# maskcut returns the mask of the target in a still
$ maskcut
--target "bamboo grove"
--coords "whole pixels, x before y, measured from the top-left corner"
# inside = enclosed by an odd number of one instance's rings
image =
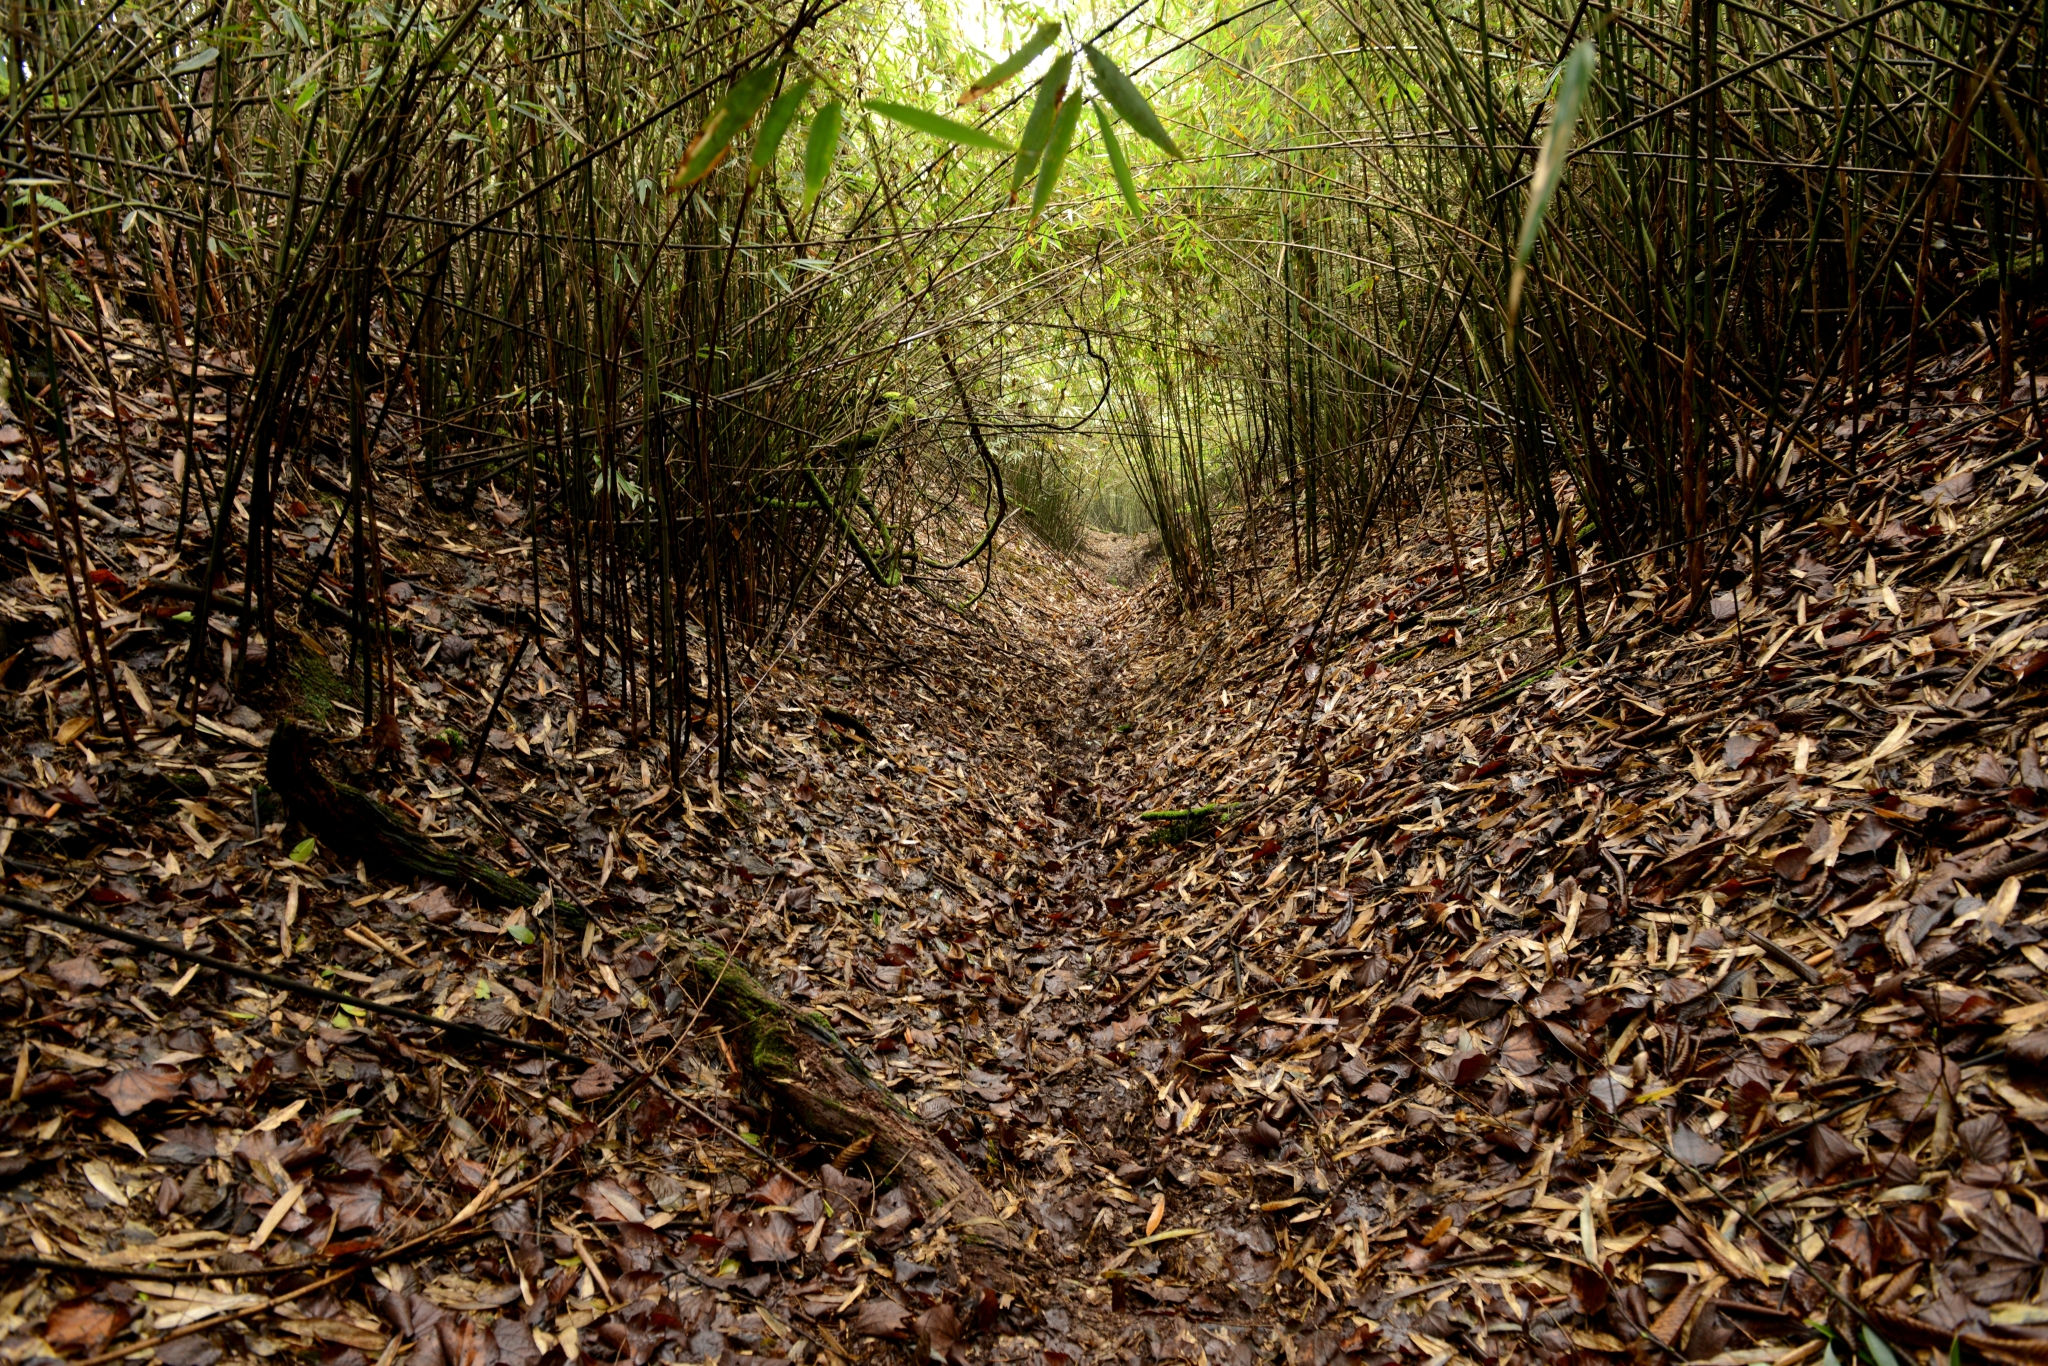
[[[1818,510],[1834,468],[1814,456],[1816,431],[1862,426],[1940,397],[1937,360],[1977,344],[2006,403],[2032,405],[2044,217],[2042,40],[2048,12],[1957,1],[1264,0],[1214,7],[1174,0],[1081,14],[802,0],[776,5],[679,0],[18,0],[0,125],[7,402],[46,488],[45,566],[62,570],[101,702],[121,707],[97,622],[105,599],[77,522],[74,463],[124,459],[138,385],[169,408],[190,574],[235,626],[225,655],[190,650],[192,689],[276,663],[304,611],[345,618],[357,644],[349,679],[367,724],[395,705],[383,543],[414,498],[472,517],[515,506],[531,545],[522,583],[566,582],[578,698],[684,759],[702,741],[727,765],[742,680],[797,636],[896,592],[971,605],[1008,521],[1021,516],[1055,539],[1140,505],[1186,601],[1218,597],[1247,562],[1340,574],[1423,512],[1491,564],[1541,565],[1559,649],[1584,628],[1589,584],[1650,585],[1691,606],[1739,573],[1766,518]],[[279,534],[314,518],[324,539],[311,575],[278,555]],[[556,631],[535,609],[508,615],[534,639]],[[148,345],[114,336],[123,317],[143,320]]]
[[[1196,81],[1218,69],[1259,92],[1267,121],[1253,137],[1218,130],[1232,219],[1211,210],[1201,235],[1208,312],[1226,321],[1192,342],[1182,304],[1160,328],[1229,400],[1203,403],[1224,459],[1196,465],[1162,453],[1155,429],[1179,422],[1169,364],[1155,358],[1151,408],[1118,433],[1157,510],[1169,559],[1185,593],[1214,593],[1211,499],[1241,504],[1302,574],[1341,565],[1406,511],[1441,508],[1449,543],[1520,563],[1538,558],[1548,581],[1573,586],[1557,638],[1585,634],[1585,580],[1597,576],[1619,590],[1646,579],[1699,609],[1706,578],[1735,579],[1764,518],[1819,512],[1832,474],[1811,456],[1821,429],[1856,440],[1886,409],[1916,417],[1941,399],[1933,359],[1981,343],[2004,404],[2034,407],[2026,357],[2040,342],[2041,121],[2040,12],[1945,5],[1458,6],[1378,0],[1336,5],[1211,46]],[[1481,510],[1461,529],[1450,494]]]

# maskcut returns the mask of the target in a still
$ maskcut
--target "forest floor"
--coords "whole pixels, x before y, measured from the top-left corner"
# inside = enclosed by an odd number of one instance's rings
[[[1239,575],[1223,601],[1185,610],[1129,538],[1093,537],[1077,563],[1016,535],[970,616],[900,593],[822,611],[785,650],[744,665],[726,782],[694,750],[678,783],[618,711],[579,713],[562,575],[521,536],[526,509],[490,490],[470,516],[392,507],[385,596],[399,630],[399,745],[373,764],[345,689],[346,634],[319,621],[178,722],[196,527],[181,542],[168,443],[129,407],[134,478],[85,443],[75,488],[128,742],[93,714],[61,578],[26,513],[9,514],[7,807],[0,994],[14,1066],[0,1133],[0,1358],[200,1365],[290,1355],[341,1366],[904,1359],[1445,1363],[1595,1357],[1791,1365],[1862,1344],[1881,1366],[1929,1352],[2039,1362],[2048,1051],[2047,826],[2048,614],[2037,542],[2048,522],[2031,414],[1984,407],[1960,357],[1915,402],[1880,405],[1838,500],[1762,522],[1762,573],[1726,561],[1702,604],[1646,578],[1560,603],[1562,655],[1534,564],[1493,561],[1479,523],[1401,526],[1350,573]],[[676,963],[708,939],[831,1032],[992,1195],[1001,1236],[951,1220],[853,1143],[820,1143],[770,1100]],[[334,734],[334,764],[425,838],[555,889],[534,905],[486,910],[458,885],[389,876],[286,821],[263,785],[266,747],[286,719]],[[0,426],[1,476],[16,503],[51,497],[19,429]],[[315,559],[335,529],[335,504],[306,489],[286,558]],[[45,915],[38,907],[236,965],[221,972]],[[544,631],[531,652],[505,624],[538,598]],[[409,1007],[498,1037],[449,1034],[389,1011]],[[209,651],[237,629],[214,613]]]

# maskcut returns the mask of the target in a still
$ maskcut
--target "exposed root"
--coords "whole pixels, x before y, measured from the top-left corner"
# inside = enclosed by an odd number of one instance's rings
[[[731,1029],[737,1056],[750,1079],[777,1098],[804,1129],[819,1139],[846,1145],[864,1144],[865,1161],[876,1175],[891,1177],[912,1188],[934,1221],[948,1224],[970,1251],[1013,1251],[1020,1245],[982,1183],[916,1118],[878,1086],[822,1015],[795,1010],[769,992],[744,966],[717,945],[699,942],[686,947],[673,966],[678,978],[706,1000],[705,1012]]]
[[[331,851],[394,878],[429,879],[472,891],[481,901],[498,906],[532,905],[539,891],[482,861],[442,849],[410,828],[402,818],[357,788],[331,779],[317,762],[326,745],[317,736],[293,721],[279,723],[268,749],[265,778],[291,815]]]

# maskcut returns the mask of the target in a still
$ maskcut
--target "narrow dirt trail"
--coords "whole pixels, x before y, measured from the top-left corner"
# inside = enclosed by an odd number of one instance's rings
[[[938,1030],[988,1041],[987,1072],[976,1067],[971,1045],[962,1055],[969,1078],[1001,1075],[1003,1099],[988,1106],[989,1176],[1029,1236],[1014,1265],[1012,1333],[993,1344],[992,1359],[1178,1359],[1241,1364],[1283,1351],[1296,1317],[1268,1299],[1277,1243],[1256,1211],[1247,1219],[1240,1184],[1298,1191],[1299,1181],[1252,1178],[1245,1153],[1167,1122],[1177,1064],[1201,1046],[1194,1017],[1145,1009],[1146,999],[1186,1000],[1205,1010],[1220,1002],[1167,984],[1205,976],[1211,962],[1190,949],[1165,952],[1177,916],[1210,920],[1210,908],[1177,898],[1169,881],[1132,881],[1134,864],[1180,859],[1172,848],[1133,831],[1128,796],[1171,765],[1135,713],[1146,703],[1139,651],[1153,647],[1159,601],[1141,597],[1152,566],[1148,539],[1092,533],[1076,562],[1053,562],[1018,586],[1036,626],[1011,638],[1040,682],[1014,719],[1013,744],[996,743],[974,755],[989,787],[1021,790],[1039,818],[990,826],[990,841],[1021,833],[1007,864],[1032,873],[989,884],[1007,940],[992,951],[1011,984],[993,1021],[959,1000]],[[983,660],[985,687],[1008,675],[1001,661]],[[1232,954],[1235,981],[1244,982],[1242,957]],[[1072,593],[1047,592],[1047,581],[1064,581]]]
[[[1142,588],[1157,564],[1158,540],[1154,534],[1133,535],[1108,532],[1092,527],[1083,527],[1074,552],[1075,559],[1090,568],[1111,587],[1129,591]]]
[[[892,804],[898,830],[933,852],[919,867],[952,866],[933,911],[900,923],[884,911],[844,953],[866,965],[823,994],[793,975],[791,998],[833,1011],[883,1084],[907,1099],[955,1151],[982,1159],[982,1174],[1026,1240],[998,1282],[1007,1301],[990,1359],[1202,1358],[1239,1364],[1274,1348],[1288,1321],[1266,1302],[1275,1241],[1231,1188],[1244,1162],[1214,1142],[1174,1132],[1161,1107],[1189,1039],[1176,1012],[1150,1012],[1143,1003],[1207,969],[1187,948],[1168,954],[1160,935],[1182,912],[1208,913],[1170,895],[1168,883],[1133,883],[1133,864],[1178,855],[1133,831],[1128,798],[1160,764],[1153,739],[1130,719],[1144,700],[1133,670],[1159,604],[1140,595],[1149,574],[1144,540],[1096,534],[1075,562],[1013,546],[1010,579],[999,586],[986,614],[1012,629],[949,640],[951,696],[916,722],[934,738],[978,728],[974,743],[944,749],[967,800]],[[913,1296],[938,1289],[918,1268],[937,1265],[945,1245],[923,1241],[921,1229],[894,1252],[897,1288]],[[886,1234],[869,1240],[878,1253],[897,1244]]]

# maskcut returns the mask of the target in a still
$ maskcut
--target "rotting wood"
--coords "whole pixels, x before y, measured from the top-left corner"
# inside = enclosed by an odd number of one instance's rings
[[[732,1031],[735,1054],[747,1076],[781,1102],[801,1127],[819,1139],[850,1146],[866,1142],[863,1157],[871,1172],[911,1187],[934,1222],[944,1222],[970,1249],[1010,1251],[1021,1245],[984,1186],[920,1121],[880,1087],[822,1015],[794,1009],[767,990],[744,965],[718,945],[700,941],[685,946],[670,970],[705,1003],[705,1012]]]
[[[482,902],[502,907],[530,905],[539,898],[538,890],[481,860],[436,847],[381,803],[355,787],[329,777],[320,764],[324,742],[295,721],[280,722],[269,745],[265,773],[267,783],[282,800],[289,814],[331,851],[383,874],[431,880],[472,891]]]

